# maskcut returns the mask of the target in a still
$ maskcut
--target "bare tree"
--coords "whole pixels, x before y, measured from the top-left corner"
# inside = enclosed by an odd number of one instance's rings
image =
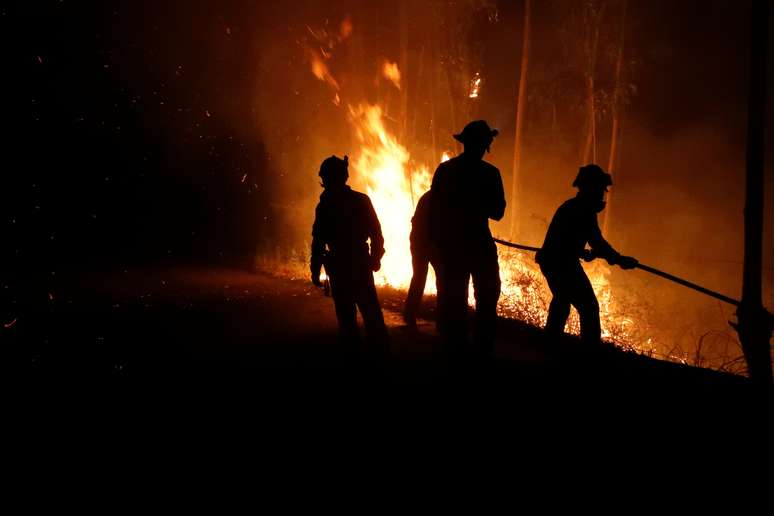
[[[606,3],[593,0],[586,0],[583,7],[584,42],[585,67],[584,74],[586,90],[586,138],[582,158],[582,164],[587,164],[591,162],[596,162],[596,120],[597,114],[595,98],[596,91],[595,86],[595,77],[601,21],[606,7]]]
[[[405,143],[408,137],[408,105],[409,75],[408,40],[409,34],[408,11],[407,0],[400,0],[399,7],[399,16],[400,64],[399,69],[401,74],[400,105],[400,125],[401,135]]]
[[[440,26],[439,43],[439,58],[446,80],[452,130],[458,131],[464,123],[468,121],[473,111],[473,102],[469,94],[473,71],[480,67],[482,45],[476,45],[470,36],[477,22],[482,20],[485,15],[489,22],[496,22],[499,11],[494,0],[451,0],[443,1],[437,0],[435,12]]]
[[[511,238],[516,238],[519,231],[518,216],[520,173],[522,146],[522,136],[524,121],[524,111],[526,100],[527,79],[529,60],[531,23],[531,0],[525,0],[523,29],[522,52],[517,99],[515,127],[514,153],[511,194],[510,199],[510,232]]]
[[[744,214],[744,263],[742,300],[737,313],[739,322],[736,326],[748,366],[748,372],[754,381],[768,384],[772,383],[771,339],[773,318],[762,305],[762,255],[765,145],[766,59],[769,5],[768,0],[754,0],[751,16],[750,65],[746,169],[746,190]]]
[[[617,55],[615,69],[615,79],[611,109],[612,111],[612,124],[610,150],[607,171],[612,175],[617,174],[618,159],[620,143],[620,123],[622,96],[622,74],[625,38],[625,34],[627,7],[628,0],[622,0],[619,40],[617,47]],[[606,211],[604,212],[602,229],[603,234],[607,234],[611,218],[612,198],[612,194],[608,194]]]

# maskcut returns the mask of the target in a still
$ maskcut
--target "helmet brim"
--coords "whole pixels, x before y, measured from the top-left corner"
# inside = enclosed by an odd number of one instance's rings
[[[499,135],[499,130],[495,129],[491,129],[488,135],[485,133],[474,134],[470,134],[466,135],[465,133],[453,134],[453,138],[459,142],[464,144],[467,141],[483,141],[487,139],[492,140]]]

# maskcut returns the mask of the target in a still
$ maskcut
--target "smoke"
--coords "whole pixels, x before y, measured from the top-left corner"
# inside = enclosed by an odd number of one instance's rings
[[[178,260],[261,253],[306,254],[314,209],[320,190],[317,173],[320,162],[330,154],[356,156],[361,145],[348,118],[349,106],[379,105],[386,130],[410,153],[409,166],[424,164],[432,171],[443,154],[460,151],[451,136],[472,119],[485,119],[500,132],[487,159],[499,168],[510,193],[515,115],[523,19],[522,2],[421,1],[401,10],[402,2],[380,2],[290,0],[279,6],[249,1],[197,3],[116,0],[95,6],[70,2],[22,6],[6,16],[8,62],[19,69],[20,91],[8,92],[13,130],[4,219],[10,268],[30,265],[50,272],[54,261],[78,264],[171,258]],[[610,243],[647,263],[738,298],[741,286],[747,79],[747,11],[729,2],[629,2],[621,154],[607,213]],[[519,199],[507,199],[516,209],[492,227],[495,234],[539,246],[555,208],[575,193],[570,185],[579,165],[584,134],[583,28],[575,0],[534,3]],[[644,273],[614,270],[609,278],[617,296],[648,315],[652,327],[670,328],[671,339],[687,349],[709,330],[718,345],[733,309]],[[602,21],[596,77],[598,109],[596,159],[606,166],[610,142],[610,98],[619,25],[617,3],[611,2]],[[774,307],[774,175],[774,131],[768,130],[764,253],[764,302]],[[774,103],[769,97],[768,128],[774,127]],[[515,215],[521,232],[507,234]]]
[[[383,106],[390,129],[417,159],[435,167],[443,150],[456,150],[450,136],[471,119],[484,118],[501,131],[487,159],[499,167],[509,192],[515,113],[515,81],[518,76],[521,6],[501,5],[495,17],[490,7],[471,3],[421,2],[404,21],[390,1],[364,6],[338,1],[323,13],[310,2],[301,2],[288,12],[262,13],[271,19],[259,40],[259,78],[255,88],[260,139],[265,141],[278,175],[273,199],[288,247],[305,247],[318,192],[316,173],[320,160],[332,154],[354,154],[358,144],[346,122],[346,106],[364,99]],[[704,9],[665,2],[631,4],[628,21],[620,161],[610,194],[608,236],[613,245],[647,263],[733,297],[740,296],[743,242],[744,158],[746,107],[746,69],[737,57],[747,53],[744,35],[746,13],[723,3]],[[559,2],[535,8],[519,199],[510,199],[521,229],[516,237],[525,244],[539,245],[556,207],[575,193],[570,185],[578,167],[585,123],[582,70],[583,31],[572,2]],[[615,271],[610,278],[615,289],[634,293],[629,307],[641,306],[655,326],[670,327],[669,339],[689,352],[709,330],[716,341],[735,340],[726,322],[733,316],[732,308],[640,272]],[[610,98],[614,79],[612,58],[619,33],[617,10],[610,8],[603,20],[596,76],[599,109],[595,153],[605,167],[610,143]],[[774,241],[771,237],[772,195],[769,188],[766,216],[764,295],[770,307],[773,303]],[[348,36],[322,48],[320,34],[337,35],[344,20],[348,20]],[[492,231],[507,237],[510,213]],[[681,20],[698,9],[688,32]],[[402,94],[407,96],[408,115],[401,110]],[[471,80],[476,80],[476,95],[470,96]]]

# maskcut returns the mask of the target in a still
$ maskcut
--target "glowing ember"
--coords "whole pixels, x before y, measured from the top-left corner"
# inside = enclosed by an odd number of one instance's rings
[[[348,38],[351,34],[353,30],[353,25],[350,17],[348,15],[342,22],[340,26],[339,37],[339,41],[342,41]]]
[[[305,50],[313,75],[330,86],[332,90],[336,93],[333,101],[336,106],[340,105],[340,98],[338,94],[340,87],[338,83],[331,73],[326,61],[331,59],[333,49],[349,37],[354,29],[351,20],[348,16],[340,25],[338,33],[333,34],[324,29],[313,29],[307,25],[307,30],[316,42],[316,46],[306,46]]]
[[[478,71],[471,80],[470,83],[470,87],[469,98],[478,98],[480,95],[480,90],[482,82],[482,79]]]
[[[401,88],[400,82],[401,80],[401,74],[397,63],[392,63],[388,61],[385,61],[382,70],[383,76],[394,84],[397,89]]]
[[[324,53],[316,49],[308,49],[307,56],[310,62],[312,73],[320,80],[326,83],[335,90],[339,90],[339,85],[330,72],[327,65],[324,60]]]

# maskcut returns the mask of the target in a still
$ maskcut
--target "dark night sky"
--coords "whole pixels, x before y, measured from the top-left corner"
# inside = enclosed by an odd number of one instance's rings
[[[262,107],[275,101],[260,97],[266,75],[277,72],[257,66],[267,47],[291,43],[293,19],[323,17],[325,5],[298,1],[287,12],[252,1],[214,2],[126,1],[83,2],[53,0],[5,5],[0,9],[3,62],[4,140],[2,204],[3,258],[6,273],[21,269],[40,271],[61,267],[109,267],[162,260],[225,260],[249,255],[287,230],[277,209],[277,191],[294,192],[264,144],[264,134],[281,130],[285,121],[277,114],[276,127],[260,116]],[[714,234],[714,208],[740,215],[728,228],[742,222],[737,196],[742,189],[747,67],[747,9],[734,1],[631,2],[630,46],[638,92],[628,110],[629,134],[623,157],[627,171],[621,182],[641,197],[625,198],[635,206],[622,220],[640,234],[671,235],[677,225],[710,217],[697,234]],[[482,113],[500,124],[504,140],[513,128],[513,97],[520,47],[521,2],[501,2],[500,24],[481,36],[487,50],[483,65],[489,82]],[[670,198],[694,211],[655,216],[648,196]],[[738,256],[741,226],[731,244],[723,231],[708,240],[713,250],[730,248],[723,260]],[[533,62],[557,59],[555,40],[536,41]],[[535,31],[548,33],[553,20],[549,2],[535,12]],[[503,171],[510,171],[510,143],[492,155]],[[636,251],[646,251],[650,238],[618,235]],[[277,99],[277,113],[295,108]],[[337,15],[347,12],[347,1],[333,9]],[[717,169],[719,159],[735,166]],[[312,199],[318,193],[312,188],[304,195]],[[769,199],[774,186],[768,173]],[[546,189],[563,196],[568,190]],[[320,87],[309,74],[310,87]],[[299,51],[291,45],[288,54]]]

